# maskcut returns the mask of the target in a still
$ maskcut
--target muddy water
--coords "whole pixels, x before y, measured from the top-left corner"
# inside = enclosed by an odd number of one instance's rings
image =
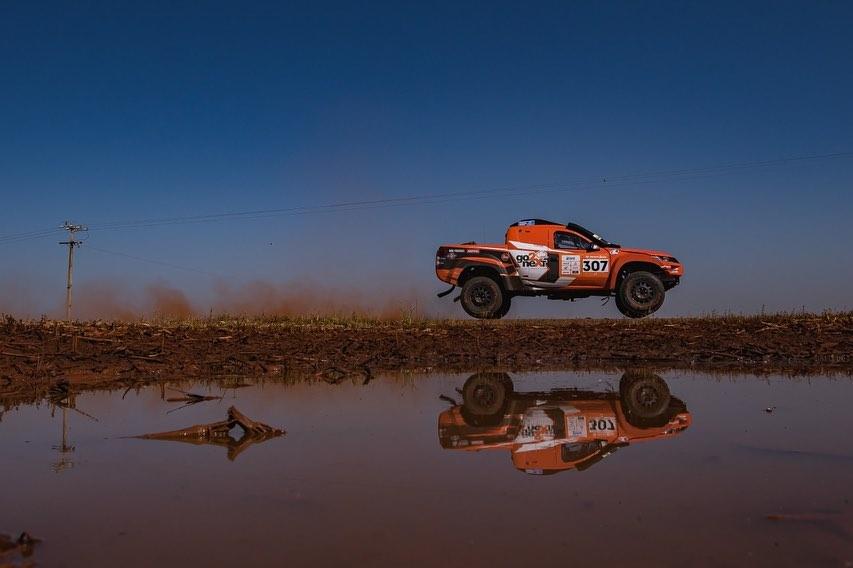
[[[652,379],[620,396],[620,372],[514,374],[509,382],[497,375],[471,386],[466,401],[460,392],[469,375],[384,376],[367,384],[260,384],[234,390],[182,383],[181,389],[225,398],[184,407],[164,401],[160,387],[77,395],[76,410],[63,410],[46,404],[9,410],[0,423],[0,533],[26,531],[43,540],[32,557],[42,566],[272,565],[481,565],[558,564],[660,566],[693,565],[850,565],[853,558],[853,438],[850,434],[853,382],[848,378],[797,379],[660,374],[670,394],[664,412],[659,405],[666,392]],[[286,428],[288,434],[241,447],[123,438],[223,420],[230,404],[255,420]]]

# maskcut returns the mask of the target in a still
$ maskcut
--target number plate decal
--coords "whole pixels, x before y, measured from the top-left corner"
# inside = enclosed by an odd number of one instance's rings
[[[614,416],[601,416],[597,417],[590,417],[587,422],[590,436],[594,437],[601,436],[607,436],[617,433],[616,420]]]
[[[583,272],[604,273],[609,272],[609,259],[605,258],[588,258],[583,260]]]

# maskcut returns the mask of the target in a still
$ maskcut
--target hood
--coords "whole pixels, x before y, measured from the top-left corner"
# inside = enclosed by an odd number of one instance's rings
[[[659,250],[647,249],[629,248],[623,247],[618,249],[620,253],[639,254],[654,256],[675,257],[671,253],[664,251]]]

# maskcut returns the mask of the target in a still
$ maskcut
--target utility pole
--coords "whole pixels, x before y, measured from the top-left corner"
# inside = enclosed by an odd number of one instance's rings
[[[74,248],[81,246],[82,242],[75,239],[75,232],[88,231],[87,226],[71,224],[67,220],[60,228],[68,231],[69,239],[58,244],[68,245],[67,285],[66,290],[66,318],[70,323],[72,315],[72,291],[73,269],[73,262]]]

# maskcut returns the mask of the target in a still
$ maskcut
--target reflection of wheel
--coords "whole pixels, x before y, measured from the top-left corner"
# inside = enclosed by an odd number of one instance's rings
[[[502,317],[509,309],[509,297],[504,294],[499,284],[491,278],[486,276],[476,276],[466,281],[463,287],[461,297],[462,307],[470,316],[481,319],[496,319]]]
[[[475,374],[467,379],[463,388],[463,402],[465,411],[470,415],[479,417],[502,416],[512,390],[512,381],[506,373],[483,372]]]
[[[620,312],[627,317],[640,318],[651,314],[658,310],[664,302],[665,290],[663,283],[656,275],[645,271],[639,271],[628,274],[620,283],[616,292],[616,305]]]
[[[671,401],[670,391],[665,381],[655,374],[648,372],[640,372],[634,371],[625,373],[620,382],[620,394],[622,402],[630,421],[633,419],[641,421],[648,421],[660,417],[666,413]]]

